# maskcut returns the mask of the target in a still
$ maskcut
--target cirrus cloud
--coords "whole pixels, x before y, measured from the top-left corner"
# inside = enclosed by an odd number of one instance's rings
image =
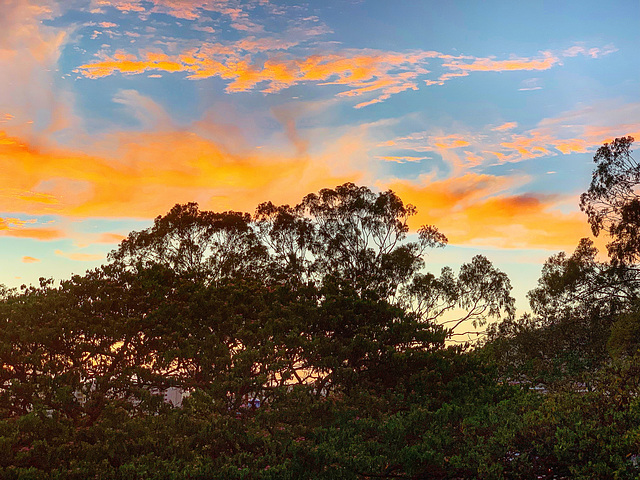
[[[181,73],[188,79],[195,80],[217,77],[227,81],[226,89],[228,93],[253,91],[257,89],[264,93],[275,93],[298,84],[313,83],[322,86],[335,85],[347,88],[337,93],[338,97],[357,97],[368,95],[371,99],[354,104],[356,109],[379,103],[407,90],[418,90],[420,83],[428,85],[442,85],[453,78],[466,76],[476,72],[533,71],[547,70],[561,64],[562,55],[546,51],[534,58],[513,56],[503,60],[492,57],[454,56],[434,51],[419,51],[399,52],[368,49],[345,49],[331,52],[295,55],[288,50],[299,44],[299,40],[249,37],[229,44],[204,43],[197,48],[189,48],[178,54],[144,50],[137,53],[118,51],[112,54],[101,52],[98,60],[78,66],[75,72],[87,78],[96,79],[116,74],[133,75],[152,72]],[[434,69],[446,70],[436,80],[424,78]]]

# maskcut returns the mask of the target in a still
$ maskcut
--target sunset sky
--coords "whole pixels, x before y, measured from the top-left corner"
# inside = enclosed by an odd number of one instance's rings
[[[533,1],[311,0],[304,2],[277,0],[0,0],[0,283],[10,286],[33,283],[41,276],[63,279],[106,262],[106,256],[129,231],[146,227],[175,204],[196,200],[203,209],[253,211],[259,202],[296,203],[307,193],[351,181],[379,190],[391,188],[420,211],[411,225],[434,224],[451,240],[448,248],[430,253],[426,262],[434,273],[444,265],[456,266],[481,252],[511,276],[520,311],[526,308],[524,293],[535,285],[543,260],[561,250],[572,251],[581,237],[591,234],[577,199],[589,185],[595,148],[616,137],[631,135],[640,140],[640,1]]]

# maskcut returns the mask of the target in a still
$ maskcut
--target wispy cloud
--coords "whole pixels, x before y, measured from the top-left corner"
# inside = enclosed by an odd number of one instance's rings
[[[540,79],[538,78],[530,78],[524,80],[520,83],[521,87],[517,90],[522,91],[529,91],[540,90],[543,88],[540,84]]]
[[[119,73],[132,75],[152,71],[160,71],[172,73],[182,72],[191,80],[219,77],[228,81],[226,92],[245,92],[258,88],[265,93],[273,93],[301,83],[315,83],[321,85],[336,85],[349,88],[337,94],[344,97],[357,97],[367,94],[376,94],[374,99],[355,105],[359,108],[388,99],[392,95],[411,89],[418,90],[417,77],[428,72],[421,66],[426,56],[419,53],[406,53],[371,51],[349,51],[333,54],[320,54],[299,58],[275,54],[263,61],[253,61],[250,57],[237,55],[232,47],[221,45],[207,44],[196,50],[177,55],[169,55],[162,53],[143,52],[140,56],[119,52],[95,62],[79,66],[77,71],[86,77],[95,79]],[[238,48],[269,49],[288,48],[281,41],[263,42],[245,40],[238,43]]]
[[[463,72],[475,72],[479,71],[488,72],[520,71],[541,70],[548,70],[560,62],[559,58],[551,52],[542,52],[541,56],[537,58],[514,57],[504,60],[497,60],[494,58],[476,58],[470,62],[465,59],[456,59],[449,62],[445,62],[443,66],[453,70],[459,70]]]
[[[87,262],[94,262],[97,260],[105,259],[103,254],[93,254],[74,252],[66,252],[59,250],[55,250],[55,255],[69,259],[69,260]]]
[[[526,180],[475,174],[467,174],[462,176],[443,180],[429,178],[416,182],[396,180],[387,184],[405,200],[419,207],[418,214],[413,220],[413,229],[422,224],[435,224],[449,239],[452,244],[487,246],[507,248],[571,249],[581,236],[589,236],[589,227],[580,213],[565,213],[559,208],[562,198],[534,194],[514,195],[507,192],[515,184]]]
[[[409,162],[419,162],[423,160],[430,159],[430,157],[424,156],[378,156],[379,159],[388,162],[404,163]]]
[[[53,228],[33,227],[28,227],[25,225],[37,223],[35,219],[27,220],[23,220],[15,218],[0,218],[0,235],[5,236],[21,238],[26,238],[45,241],[60,239],[67,235],[61,230]]]
[[[561,64],[561,55],[543,51],[539,57],[528,58],[515,56],[502,60],[491,57],[454,56],[434,51],[397,52],[366,49],[347,49],[326,53],[316,53],[309,55],[292,54],[289,50],[300,43],[300,39],[251,36],[230,44],[206,43],[178,54],[144,51],[135,54],[119,50],[112,54],[102,53],[99,60],[78,66],[76,72],[88,78],[97,79],[118,73],[132,75],[150,72],[183,73],[186,78],[194,80],[217,77],[227,81],[226,91],[230,93],[251,91],[257,89],[265,93],[274,93],[298,84],[337,85],[347,89],[337,93],[337,97],[351,97],[370,96],[370,99],[354,104],[356,109],[379,103],[407,90],[418,90],[420,85],[442,85],[447,81],[477,72],[531,71],[547,70]],[[433,68],[446,70],[435,80],[427,78]],[[525,85],[521,90],[538,89],[537,85]]]
[[[497,126],[490,129],[493,131],[506,131],[511,130],[517,127],[518,126],[517,122],[507,122]]]
[[[396,155],[402,155],[408,152],[435,152],[452,161],[459,170],[463,171],[467,168],[483,164],[490,165],[528,160],[540,157],[589,152],[614,138],[629,135],[640,138],[640,118],[640,103],[615,104],[615,103],[598,104],[573,111],[565,112],[555,117],[541,120],[535,128],[523,129],[515,122],[507,122],[497,126],[489,126],[479,129],[457,128],[461,133],[446,133],[436,134],[432,131],[417,132],[412,134],[394,138],[380,144],[378,148],[392,148]]]
[[[95,241],[95,243],[119,243],[126,238],[124,235],[115,233],[102,233]]]
[[[218,210],[233,209],[253,209],[259,203],[268,199],[290,202],[317,188],[359,178],[359,167],[349,168],[348,157],[362,157],[365,150],[358,133],[345,132],[324,149],[309,155],[301,142],[291,153],[289,145],[259,149],[239,136],[230,136],[228,127],[202,120],[192,124],[191,131],[168,126],[155,130],[111,133],[92,137],[86,149],[92,153],[60,147],[41,139],[40,143],[0,132],[0,167],[3,172],[4,190],[12,193],[2,198],[4,210],[37,214],[57,213],[61,215],[151,218],[167,210],[176,202],[198,201],[205,206]],[[53,239],[61,236],[61,232],[51,229],[28,229],[14,225],[5,234]],[[157,107],[147,101],[129,102],[127,108],[153,109]],[[297,137],[294,122],[289,125],[289,143]],[[211,140],[212,135],[227,141]],[[139,114],[144,119],[148,114],[143,111]]]
[[[604,47],[587,47],[583,44],[579,44],[568,48],[562,52],[564,57],[575,57],[579,55],[588,56],[592,58],[597,58],[611,54],[619,50],[612,44],[605,45]]]

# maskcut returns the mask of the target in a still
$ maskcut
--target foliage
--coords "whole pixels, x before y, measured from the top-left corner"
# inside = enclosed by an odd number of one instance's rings
[[[631,146],[634,140],[632,137],[623,137],[606,144],[599,148],[593,160],[597,165],[588,191],[581,195],[580,207],[587,215],[594,234],[597,236],[602,230],[611,237],[611,241],[607,246],[611,259],[617,263],[637,263],[640,259],[640,195],[637,190],[640,185],[640,165],[631,155]]]
[[[425,271],[423,255],[427,248],[443,246],[447,239],[430,225],[409,236],[408,220],[416,211],[391,192],[375,193],[365,187],[347,184],[308,195],[297,206],[261,204],[254,215],[200,211],[196,204],[178,205],[146,231],[132,232],[112,254],[112,263],[60,283],[42,279],[39,286],[0,292],[0,478],[15,479],[394,479],[636,478],[640,442],[638,272],[629,264],[599,262],[592,244],[584,239],[572,255],[559,254],[547,260],[537,287],[530,294],[533,313],[516,320],[509,279],[483,256],[476,256],[456,273],[446,267],[437,275]],[[483,348],[450,345],[463,324],[486,325],[492,319]],[[172,387],[186,394],[180,406],[164,402],[163,393]]]
[[[610,359],[608,346],[613,326],[624,318],[637,312],[637,303],[640,292],[640,280],[636,269],[597,260],[597,251],[590,240],[582,239],[574,253],[568,256],[563,252],[549,258],[544,264],[537,288],[528,293],[532,313],[518,320],[508,319],[491,327],[489,331],[489,348],[510,377],[550,386],[555,383],[589,383],[588,376],[606,364]]]

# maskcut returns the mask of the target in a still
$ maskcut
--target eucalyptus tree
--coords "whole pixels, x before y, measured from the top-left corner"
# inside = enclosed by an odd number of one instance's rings
[[[640,164],[631,155],[634,138],[629,136],[615,139],[612,143],[606,143],[598,149],[593,159],[596,165],[589,188],[581,197],[580,207],[586,213],[593,232],[597,236],[602,232],[609,235],[611,240],[607,247],[611,260],[616,263],[634,264],[640,262]]]
[[[265,267],[266,255],[265,248],[259,241],[252,226],[251,215],[244,213],[231,211],[220,213],[199,210],[197,203],[175,205],[165,216],[157,216],[152,227],[138,232],[131,232],[110,255],[110,259],[116,263],[127,266],[160,264],[180,273],[206,278],[211,281],[260,274]]]
[[[600,147],[593,158],[596,165],[589,188],[580,198],[580,207],[586,213],[594,235],[605,234],[609,241],[607,245],[609,260],[600,259],[592,240],[583,238],[570,256],[563,252],[552,256],[545,262],[537,287],[528,293],[532,313],[519,321],[509,320],[493,327],[490,332],[491,346],[500,358],[500,363],[523,375],[550,382],[577,381],[582,385],[592,382],[593,374],[611,361],[611,356],[634,355],[638,348],[637,338],[640,313],[640,203],[640,166],[631,155],[632,137],[622,137]]]

